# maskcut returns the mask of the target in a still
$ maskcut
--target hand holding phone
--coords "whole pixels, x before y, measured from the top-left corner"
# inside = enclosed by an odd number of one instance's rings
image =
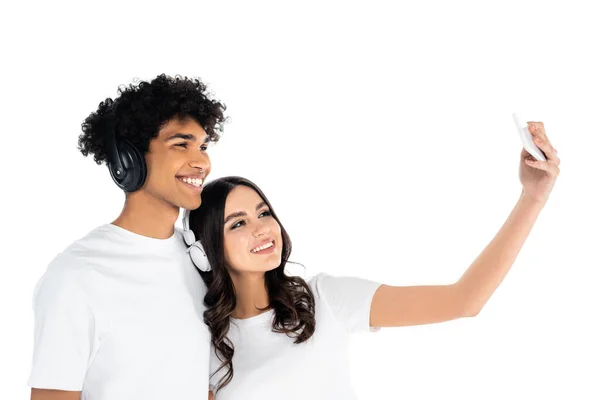
[[[519,132],[523,146],[527,152],[533,156],[536,160],[541,161],[546,161],[546,158],[542,150],[533,142],[533,138],[529,130],[527,122],[522,120],[517,113],[513,113],[513,118]]]

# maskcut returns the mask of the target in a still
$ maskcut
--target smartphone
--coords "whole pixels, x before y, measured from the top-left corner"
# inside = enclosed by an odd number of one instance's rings
[[[541,149],[533,142],[533,138],[529,130],[527,122],[521,119],[517,113],[513,113],[513,118],[518,130],[523,146],[528,153],[533,156],[536,160],[541,161],[546,161],[545,155]]]

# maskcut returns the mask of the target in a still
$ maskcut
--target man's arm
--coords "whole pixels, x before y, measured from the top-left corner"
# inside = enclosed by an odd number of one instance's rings
[[[79,275],[73,272],[84,268],[77,267],[81,261],[66,253],[61,253],[53,261],[35,288],[33,298],[34,320],[34,343],[31,370],[27,385],[31,390],[31,400],[62,399],[80,399],[88,365],[99,341],[98,328],[94,314],[84,287],[80,283]]]
[[[79,391],[69,391],[55,390],[43,389],[31,388],[31,400],[80,400],[81,392]]]

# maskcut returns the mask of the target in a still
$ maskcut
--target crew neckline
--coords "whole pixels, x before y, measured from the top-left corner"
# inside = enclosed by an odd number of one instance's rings
[[[268,321],[273,317],[275,312],[273,308],[270,309],[262,313],[252,317],[240,319],[235,318],[230,316],[231,321],[237,325],[241,327],[242,326],[249,326],[259,324]]]
[[[136,233],[121,227],[112,223],[108,223],[104,225],[105,229],[122,237],[126,239],[137,243],[151,246],[166,247],[170,247],[176,245],[180,241],[179,234],[175,227],[174,230],[173,235],[168,238],[164,239],[153,238]]]

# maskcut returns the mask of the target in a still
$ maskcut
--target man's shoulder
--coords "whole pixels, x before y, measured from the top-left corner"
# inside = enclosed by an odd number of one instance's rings
[[[77,260],[81,263],[91,260],[95,260],[99,261],[107,257],[111,258],[113,254],[127,253],[127,250],[131,248],[131,244],[120,235],[116,231],[110,224],[104,224],[94,228],[70,244],[62,251],[62,259],[73,261]]]
[[[45,293],[44,298],[48,299],[48,296],[54,296],[58,293],[68,293],[72,296],[79,293],[86,293],[93,283],[93,280],[96,275],[94,272],[94,260],[98,258],[100,254],[110,248],[111,239],[106,228],[102,225],[92,229],[74,241],[53,257],[35,286],[34,292],[36,297],[40,293]]]
[[[70,275],[74,273],[80,273],[85,269],[89,259],[92,258],[102,251],[106,252],[110,245],[111,239],[108,231],[104,224],[89,231],[68,245],[51,260],[47,268],[46,275],[61,276],[65,274]]]

